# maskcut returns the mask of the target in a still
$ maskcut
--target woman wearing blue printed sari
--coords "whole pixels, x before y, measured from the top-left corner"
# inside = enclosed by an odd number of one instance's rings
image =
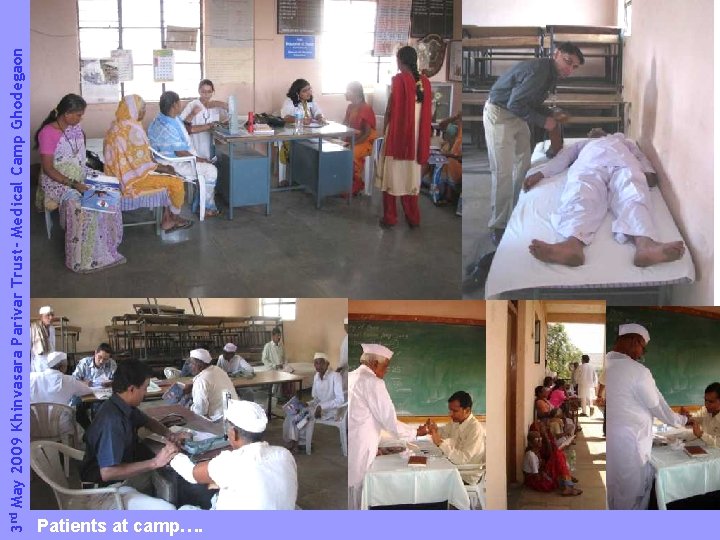
[[[160,112],[149,126],[148,131],[148,137],[153,148],[164,156],[171,157],[179,157],[196,155],[186,129],[178,116],[182,110],[182,104],[177,93],[170,91],[166,91],[161,95],[159,104]],[[197,174],[204,177],[206,190],[205,205],[205,217],[214,217],[220,214],[215,203],[214,196],[217,173],[216,167],[205,158],[197,157]],[[193,174],[191,163],[171,163],[178,174],[192,178]],[[193,211],[198,212],[199,202],[196,198],[193,202]]]

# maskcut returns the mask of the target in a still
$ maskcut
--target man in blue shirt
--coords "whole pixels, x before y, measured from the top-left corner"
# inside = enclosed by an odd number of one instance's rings
[[[121,494],[126,509],[174,509],[173,505],[152,496],[152,472],[166,466],[178,452],[182,436],[172,432],[158,421],[148,416],[136,407],[144,400],[150,378],[150,368],[138,360],[126,360],[119,365],[113,380],[113,394],[102,406],[85,434],[86,451],[80,472],[82,481],[103,486],[122,481]],[[156,454],[139,441],[138,430],[141,426],[166,438],[165,446]],[[105,501],[99,499],[93,507],[104,508]],[[201,506],[209,507],[209,497],[207,503]]]
[[[568,117],[563,113],[553,113],[542,105],[559,78],[569,77],[584,61],[583,54],[577,46],[568,42],[559,45],[551,58],[542,58],[520,62],[498,79],[492,87],[484,111],[483,120],[492,179],[490,228],[494,229],[493,240],[497,246],[501,238],[527,172],[530,166],[531,142],[530,124],[543,128],[550,132],[557,132],[559,122],[565,121]]]

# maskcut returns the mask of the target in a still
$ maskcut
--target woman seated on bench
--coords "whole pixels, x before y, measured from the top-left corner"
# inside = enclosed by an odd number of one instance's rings
[[[139,95],[127,95],[119,104],[115,114],[116,118],[105,136],[104,145],[105,173],[118,178],[123,196],[136,197],[144,195],[155,190],[166,189],[171,202],[170,208],[165,206],[161,226],[166,233],[192,226],[193,222],[179,217],[185,194],[183,180],[174,175],[175,171],[172,166],[160,164],[153,162],[148,140],[141,123],[146,111],[145,101]]]

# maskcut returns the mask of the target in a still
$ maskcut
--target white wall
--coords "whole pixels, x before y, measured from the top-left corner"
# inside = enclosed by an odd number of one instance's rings
[[[632,35],[626,41],[623,74],[625,99],[630,103],[627,133],[638,141],[641,148],[656,168],[660,179],[660,188],[692,255],[698,276],[695,284],[676,288],[672,303],[682,305],[709,305],[713,303],[714,258],[713,157],[714,151],[713,134],[714,101],[712,59],[713,43],[713,0],[634,0]]]
[[[462,9],[462,20],[464,25],[491,26],[544,26],[549,24],[562,25],[616,26],[616,0],[463,0]]]

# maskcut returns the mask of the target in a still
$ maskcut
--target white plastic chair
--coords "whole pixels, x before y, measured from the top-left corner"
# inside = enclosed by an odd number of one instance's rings
[[[457,465],[457,470],[468,475],[479,475],[479,478],[477,482],[473,484],[466,484],[465,487],[470,499],[470,506],[472,510],[482,509],[486,509],[485,469],[485,465],[470,464],[465,465]]]
[[[163,154],[151,147],[151,151],[157,161],[171,165],[175,163],[190,163],[193,171],[193,178],[188,178],[178,175],[191,185],[196,183],[198,187],[199,193],[200,221],[204,221],[205,215],[205,203],[206,191],[205,180],[203,176],[198,174],[197,165],[197,159],[195,155],[187,156],[177,156],[169,157]]]
[[[46,402],[30,403],[30,441],[53,441],[61,443],[73,448],[78,444],[80,439],[79,428],[75,419],[75,410],[68,405]],[[65,456],[65,474],[69,475],[69,457]],[[69,423],[72,431],[63,430],[63,422],[67,428]]]
[[[91,502],[86,498],[104,494],[112,494],[114,499],[113,509],[125,510],[120,491],[120,485],[100,488],[84,489],[71,487],[67,474],[59,466],[62,457],[66,460],[71,458],[77,461],[82,461],[84,452],[53,441],[33,441],[31,445],[30,461],[32,470],[53,490],[60,510],[85,508],[85,505],[76,503],[79,498]]]
[[[164,375],[167,379],[174,379],[179,378],[183,375],[182,374],[181,370],[173,367],[165,367],[163,371]]]
[[[336,411],[335,420],[330,420],[314,419],[308,422],[305,435],[306,437],[306,454],[310,455],[311,453],[312,438],[316,424],[331,426],[339,429],[341,449],[344,456],[347,456],[347,421],[348,403],[344,402]]]

